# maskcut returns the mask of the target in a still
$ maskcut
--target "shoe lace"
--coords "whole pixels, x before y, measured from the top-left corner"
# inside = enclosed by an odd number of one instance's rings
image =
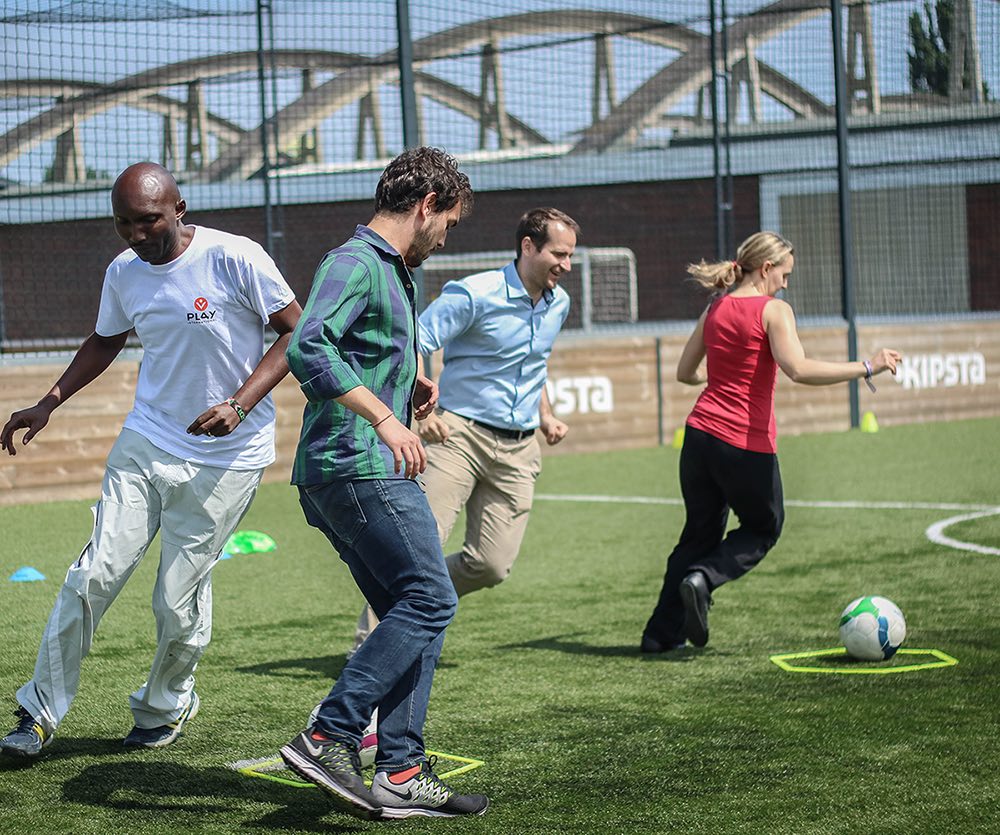
[[[437,801],[444,802],[454,793],[453,789],[436,775],[433,769],[437,761],[437,757],[432,755],[424,762],[420,773],[417,777],[421,793]]]
[[[33,716],[22,707],[17,709],[14,714],[18,719],[17,725],[13,732],[18,734],[35,732],[37,733],[40,726],[36,721]]]
[[[358,752],[346,744],[337,740],[332,740],[322,745],[322,752],[317,759],[324,765],[334,770],[341,770],[349,766],[358,774],[361,770],[360,758]]]

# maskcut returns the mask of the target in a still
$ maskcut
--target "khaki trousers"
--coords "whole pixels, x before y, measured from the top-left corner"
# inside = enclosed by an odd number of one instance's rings
[[[446,542],[463,508],[466,512],[466,531],[462,549],[446,556],[447,567],[458,596],[501,583],[510,573],[525,533],[533,500],[534,487],[541,470],[541,450],[534,434],[518,440],[503,437],[458,415],[439,409],[437,414],[448,426],[449,436],[443,444],[427,444],[428,464],[422,479],[442,543]],[[364,607],[356,627],[354,652],[378,622],[370,608]]]
[[[428,464],[423,478],[428,500],[438,526],[442,544],[447,540],[463,508],[466,512],[466,530],[462,549],[445,557],[458,596],[501,583],[510,573],[525,533],[533,500],[534,487],[541,470],[541,451],[534,433],[520,440],[506,438],[453,413],[439,410],[439,415],[449,427],[449,438],[442,444],[427,445]]]

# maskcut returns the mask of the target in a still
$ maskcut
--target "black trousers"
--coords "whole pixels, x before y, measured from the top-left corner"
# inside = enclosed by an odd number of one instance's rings
[[[656,607],[643,633],[666,645],[683,642],[683,606],[680,595],[680,583],[692,571],[702,571],[711,590],[742,576],[758,564],[778,540],[784,520],[783,495],[777,455],[747,451],[728,444],[688,425],[680,458],[680,481],[686,513],[686,521],[678,542],[668,559],[663,585]],[[730,509],[736,514],[740,526],[725,535]]]

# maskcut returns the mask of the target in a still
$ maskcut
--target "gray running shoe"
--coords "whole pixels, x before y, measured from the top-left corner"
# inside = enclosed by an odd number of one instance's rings
[[[53,735],[46,732],[42,726],[27,710],[20,706],[14,713],[18,720],[17,724],[0,742],[0,753],[6,756],[19,758],[23,760],[31,760],[39,757],[43,748],[52,743]]]
[[[490,803],[485,795],[459,795],[433,772],[434,758],[429,761],[422,763],[418,770],[411,769],[395,775],[382,771],[376,772],[372,785],[372,792],[382,806],[382,819],[398,819],[412,816],[449,817],[484,814]]]
[[[312,727],[304,731],[280,749],[281,757],[290,769],[306,780],[318,786],[326,792],[341,810],[357,817],[369,820],[378,820],[383,810],[375,796],[368,790],[361,776],[360,762],[357,747],[337,739],[330,739]]]
[[[365,769],[374,765],[378,744],[378,707],[373,710],[370,722],[363,732],[359,750],[360,769]],[[317,723],[318,715],[322,707],[322,702],[315,706],[306,722],[306,727],[312,729]]]
[[[181,731],[185,724],[197,715],[200,705],[200,700],[196,693],[193,693],[188,705],[177,719],[170,723],[150,729],[145,729],[135,726],[124,740],[123,745],[127,748],[158,748],[170,745],[181,735]]]

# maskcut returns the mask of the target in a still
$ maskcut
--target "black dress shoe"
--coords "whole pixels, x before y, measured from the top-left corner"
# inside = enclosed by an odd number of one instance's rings
[[[660,641],[646,634],[643,634],[640,645],[640,652],[647,654],[655,654],[684,648],[685,644],[684,639],[678,642],[666,643]]]
[[[685,612],[684,623],[684,629],[686,637],[695,647],[703,647],[707,644],[709,636],[708,617],[708,610],[712,602],[705,575],[699,571],[693,571],[685,577],[680,586],[680,593]]]

